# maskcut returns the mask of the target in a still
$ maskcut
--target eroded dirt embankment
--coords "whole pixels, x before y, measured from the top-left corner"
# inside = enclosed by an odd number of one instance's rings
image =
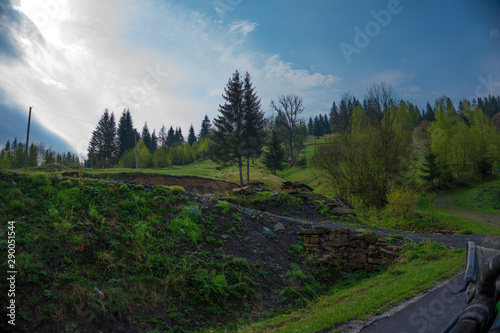
[[[99,174],[92,176],[92,178],[116,180],[131,181],[148,184],[169,186],[176,185],[181,186],[188,192],[199,194],[210,194],[230,191],[240,186],[233,183],[221,180],[206,178],[195,176],[179,176],[155,174],[131,173],[118,173],[114,174]]]

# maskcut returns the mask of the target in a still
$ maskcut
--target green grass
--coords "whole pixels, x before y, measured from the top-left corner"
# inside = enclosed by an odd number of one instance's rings
[[[433,220],[438,221],[438,223],[446,229],[456,230],[460,233],[484,235],[500,234],[500,227],[494,226],[493,225],[478,221],[473,221],[453,215],[449,214],[444,211],[438,209],[432,204],[424,200],[420,200],[418,206],[418,212],[424,216],[429,217]]]
[[[307,308],[289,313],[276,316],[240,329],[239,332],[315,332],[342,324],[353,319],[365,320],[371,315],[387,310],[391,307],[433,286],[436,282],[450,278],[463,268],[464,262],[464,250],[447,251],[440,259],[430,261],[420,258],[394,265],[381,274],[358,282],[352,285],[347,282],[347,286],[332,290],[331,295],[319,297],[316,301],[310,302]]]
[[[480,212],[496,214],[500,214],[500,180],[496,180],[474,188],[464,190],[459,197],[455,198],[454,201],[457,205],[465,209]]]

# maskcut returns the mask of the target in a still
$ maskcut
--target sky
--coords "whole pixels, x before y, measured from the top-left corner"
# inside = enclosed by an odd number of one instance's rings
[[[123,110],[129,107],[136,128],[141,130],[146,121],[150,130],[180,126],[186,135],[191,123],[198,133],[203,116],[216,117],[224,88],[235,71],[249,72],[266,116],[272,116],[270,101],[284,94],[295,94],[303,98],[304,119],[329,112],[333,101],[339,101],[343,93],[350,92],[361,101],[371,85],[384,81],[393,87],[399,100],[407,100],[422,108],[445,94],[457,104],[460,99],[500,94],[500,0],[348,0],[205,0],[0,0],[0,145],[14,138],[25,142],[29,106],[33,107],[30,142],[42,142],[57,150],[72,150],[85,157],[90,138],[104,109],[110,110],[118,120]]]

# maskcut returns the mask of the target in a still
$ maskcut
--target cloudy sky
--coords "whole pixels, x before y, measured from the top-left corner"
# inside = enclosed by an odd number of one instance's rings
[[[58,150],[69,149],[85,155],[90,137],[104,109],[108,108],[118,118],[124,108],[130,108],[135,126],[141,130],[146,121],[151,131],[160,127],[181,126],[185,134],[192,123],[198,132],[203,115],[215,118],[223,89],[234,71],[249,71],[265,112],[270,115],[269,102],[282,94],[296,93],[304,98],[305,118],[329,111],[333,100],[338,101],[343,92],[350,92],[362,100],[368,86],[384,80],[394,87],[399,97],[422,107],[445,94],[456,103],[461,99],[491,94],[500,95],[500,1],[494,0],[379,0],[374,1],[362,0],[183,0],[0,0],[0,145],[16,136],[24,142],[29,106],[33,106],[31,141],[43,141]]]

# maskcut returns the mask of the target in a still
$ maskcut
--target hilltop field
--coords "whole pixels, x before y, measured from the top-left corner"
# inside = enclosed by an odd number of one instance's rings
[[[328,206],[337,198],[329,191],[327,182],[311,167],[295,167],[273,175],[263,169],[258,162],[251,167],[251,187],[237,193],[233,191],[238,174],[235,170],[218,171],[212,162],[205,160],[185,166],[154,170],[109,169],[103,170],[75,170],[54,165],[26,171],[0,171],[0,215],[4,224],[0,227],[2,258],[7,258],[7,233],[15,230],[16,300],[16,330],[30,332],[115,332],[318,332],[342,331],[342,326],[352,320],[364,321],[456,274],[464,268],[466,240],[495,247],[500,246],[499,206],[500,180],[494,177],[479,184],[430,197],[421,196],[416,215],[402,222],[386,218],[383,211],[363,210],[349,204],[353,214],[339,215]],[[356,239],[373,239],[399,248],[399,258],[374,270],[347,271],[344,263],[320,260],[298,232],[320,226],[333,230],[348,229]],[[304,183],[313,188],[315,192],[283,190],[282,183],[287,180]],[[314,144],[309,139],[305,154],[313,154]],[[3,277],[0,289],[9,290],[7,283]],[[9,271],[7,261],[2,259],[3,272]],[[6,306],[2,306],[2,319],[7,318]],[[4,321],[2,329],[11,327]]]

